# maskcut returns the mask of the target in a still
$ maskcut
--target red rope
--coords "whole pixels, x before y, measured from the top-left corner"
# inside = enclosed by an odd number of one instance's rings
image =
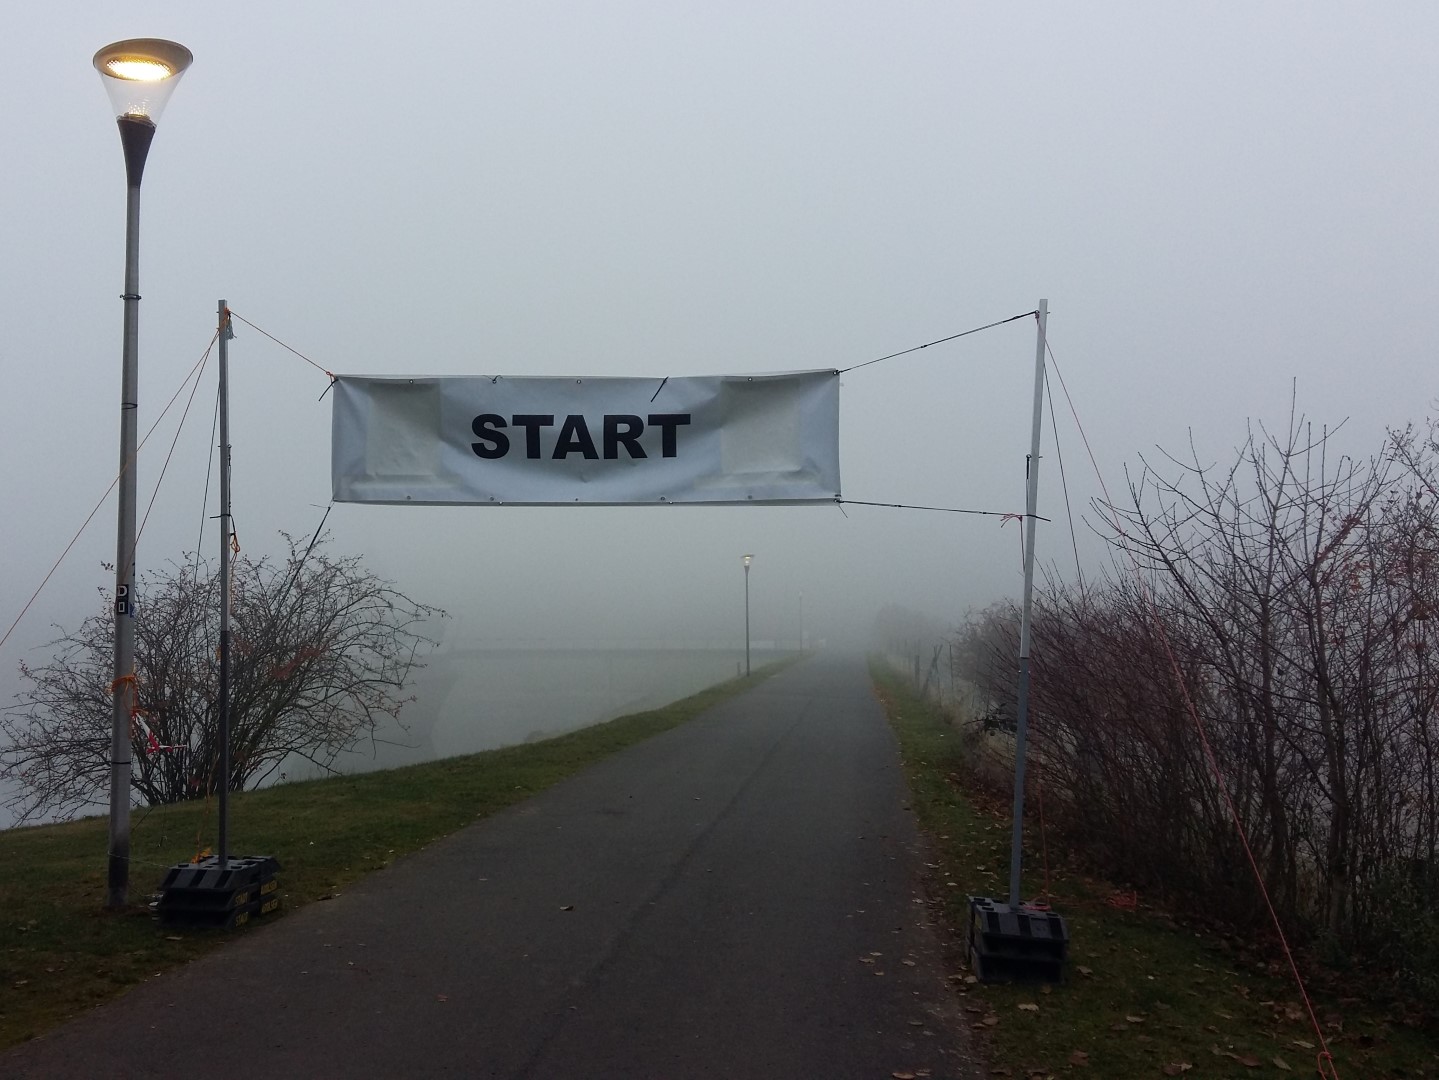
[[[1120,540],[1164,651],[1172,669],[1187,711],[1195,727],[1216,785],[1233,821],[1253,876],[1256,881],[1321,1048],[1318,1057],[1320,1075],[1340,1079],[1302,977],[1264,881],[1241,819],[1229,793],[1228,786],[1208,738],[1207,731],[1194,703],[1155,602],[1148,588],[1137,559],[1130,547],[1128,536],[1116,514],[1110,520]],[[1052,351],[1045,342],[1047,351],[1105,497],[1106,507],[1113,507],[1113,502]]]

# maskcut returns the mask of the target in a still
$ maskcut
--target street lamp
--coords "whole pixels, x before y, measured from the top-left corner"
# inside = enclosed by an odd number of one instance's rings
[[[110,786],[110,826],[108,872],[108,907],[116,911],[126,906],[129,872],[130,726],[137,696],[134,675],[134,602],[137,409],[138,385],[138,233],[141,178],[160,112],[193,57],[187,48],[171,41],[145,38],[120,41],[98,51],[92,59],[114,107],[124,153],[127,182],[122,366],[120,470],[116,572],[113,707]]]
[[[745,592],[745,668],[746,677],[751,674],[750,624],[749,581],[749,574],[751,562],[753,558],[753,554],[746,554],[742,556],[744,570]]]

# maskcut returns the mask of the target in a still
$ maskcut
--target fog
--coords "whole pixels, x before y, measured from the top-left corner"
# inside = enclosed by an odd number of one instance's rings
[[[142,217],[140,426],[143,434],[211,342],[217,301],[329,371],[358,374],[697,375],[846,367],[1051,303],[1050,340],[1098,466],[1118,493],[1124,465],[1158,444],[1225,459],[1252,418],[1285,423],[1291,397],[1359,454],[1378,450],[1386,427],[1424,418],[1434,397],[1432,344],[1421,316],[1436,293],[1436,76],[1427,49],[1439,26],[1434,5],[917,3],[397,5],[140,3],[26,5],[8,18],[26,67],[12,85],[0,268],[7,403],[0,476],[0,631],[9,626],[106,490],[116,466],[125,177],[115,127],[90,57],[99,46],[130,36],[172,37],[196,55],[162,118],[145,174]],[[742,640],[746,552],[756,638],[794,636],[801,606],[810,635],[859,645],[878,607],[894,602],[946,622],[1020,587],[1018,528],[997,518],[865,507],[445,508],[336,505],[326,521],[335,552],[353,553],[416,599],[447,608],[474,643]],[[1022,510],[1034,359],[1034,323],[1024,320],[845,374],[840,397],[843,488],[848,499],[1013,512]],[[281,532],[310,533],[330,503],[326,376],[243,322],[231,349],[235,522],[245,555],[282,553]],[[218,544],[205,495],[215,389],[211,362],[139,542],[140,571]],[[106,601],[114,552],[114,500],[105,503],[0,653],[0,693],[13,695],[17,663],[42,658],[51,623],[72,628]],[[1059,447],[1046,421],[1039,556],[1066,574],[1075,565],[1057,469],[1061,454],[1076,516],[1101,489],[1057,383]],[[183,397],[139,458],[142,516],[175,432]],[[1105,557],[1080,524],[1081,560]]]

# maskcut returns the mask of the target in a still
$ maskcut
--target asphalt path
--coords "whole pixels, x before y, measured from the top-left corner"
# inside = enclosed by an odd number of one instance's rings
[[[310,1078],[501,1077],[516,1080],[608,1078],[889,1078],[897,1074],[974,1078],[962,1015],[948,986],[920,892],[921,852],[895,744],[860,659],[824,655],[796,665],[683,726],[622,752],[510,810],[480,822],[357,883],[336,898],[260,924],[208,957],[153,979],[41,1038],[0,1054],[4,1078]]]

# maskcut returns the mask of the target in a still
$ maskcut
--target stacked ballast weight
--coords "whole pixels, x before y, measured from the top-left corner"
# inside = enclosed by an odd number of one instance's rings
[[[279,868],[278,860],[270,856],[230,857],[223,867],[214,856],[193,862],[178,864],[169,869],[161,887],[161,895],[156,910],[162,922],[204,927],[229,928],[241,926],[253,917],[269,913],[280,908],[280,896],[275,875]]]
[[[967,944],[973,971],[983,981],[1060,981],[1067,956],[1069,934],[1064,919],[1051,911],[1026,905],[1015,907],[983,897],[970,897],[970,918]]]

